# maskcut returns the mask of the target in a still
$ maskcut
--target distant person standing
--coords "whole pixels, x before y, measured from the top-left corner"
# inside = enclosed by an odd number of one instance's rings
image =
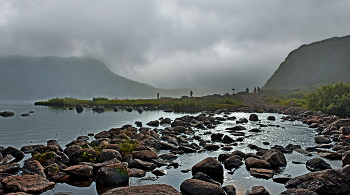
[[[231,89],[233,90],[233,95],[235,90],[235,89]]]
[[[193,93],[191,89],[190,93],[190,97],[193,97]]]
[[[249,91],[249,88],[246,88],[246,92],[248,95]]]
[[[157,99],[159,99],[159,91],[157,94]]]
[[[256,95],[257,89],[255,86],[254,91],[254,95]]]

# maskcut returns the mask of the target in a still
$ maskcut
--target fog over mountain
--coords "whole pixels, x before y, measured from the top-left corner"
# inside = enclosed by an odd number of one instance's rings
[[[91,99],[95,97],[122,98],[156,98],[159,91],[161,97],[180,97],[184,95],[189,95],[190,89],[183,89],[171,90],[155,88],[147,84],[139,83],[115,74],[108,69],[102,62],[89,58],[80,58],[76,57],[64,58],[55,56],[45,57],[4,56],[0,56],[0,76],[1,80],[0,85],[1,92],[0,95],[0,100],[45,100],[56,97],[72,97],[80,99]],[[196,95],[204,95],[211,92],[206,90],[196,89],[192,89]]]
[[[113,72],[126,78],[160,88],[211,88],[223,93],[231,92],[232,87],[237,91],[264,85],[288,54],[301,45],[337,36],[339,37],[348,35],[350,31],[348,23],[350,16],[350,1],[340,1],[310,0],[306,1],[248,0],[230,0],[214,1],[192,0],[152,0],[142,1],[106,0],[102,1],[86,0],[37,0],[33,1],[13,0],[0,0],[0,55],[16,55],[36,57],[49,56],[93,58],[102,62]]]

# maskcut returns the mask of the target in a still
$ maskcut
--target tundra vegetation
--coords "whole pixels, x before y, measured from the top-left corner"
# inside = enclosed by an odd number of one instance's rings
[[[162,107],[167,109],[182,110],[213,110],[225,108],[229,108],[243,105],[243,101],[241,97],[237,95],[226,95],[222,96],[218,95],[211,96],[188,98],[172,98],[150,99],[110,99],[102,97],[94,97],[93,100],[82,100],[70,97],[60,98],[56,97],[45,101],[35,102],[35,105],[42,105],[51,106],[66,107],[75,106],[79,104],[85,105],[96,106],[103,106],[107,107],[120,106],[132,106],[136,108],[140,106],[149,108],[162,106]]]
[[[350,117],[350,83],[346,84],[342,82],[340,82],[333,85],[325,85],[319,88],[312,92],[308,93],[305,97],[308,107],[313,110],[319,110],[327,114],[336,115],[340,117]]]

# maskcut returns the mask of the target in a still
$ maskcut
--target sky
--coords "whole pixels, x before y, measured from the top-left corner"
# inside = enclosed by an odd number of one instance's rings
[[[222,92],[242,91],[246,88],[262,87],[288,55],[292,51],[303,45],[333,37],[342,37],[350,34],[350,1],[336,0],[299,0],[291,1],[269,0],[224,0],[216,1],[210,0],[110,0],[0,0],[0,55],[53,56],[69,57],[73,56],[94,58],[103,62],[113,72],[124,77],[160,88],[209,88]]]

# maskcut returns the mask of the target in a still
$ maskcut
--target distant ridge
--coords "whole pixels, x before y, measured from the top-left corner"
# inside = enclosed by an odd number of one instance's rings
[[[350,36],[346,36],[344,37],[336,37],[312,43],[307,45],[303,45],[297,49],[289,53],[288,57],[281,64],[272,77],[265,84],[262,89],[308,89],[328,84],[333,84],[341,81],[346,83],[350,81]]]
[[[190,89],[180,89],[174,90],[158,89],[147,84],[136,82],[113,73],[101,62],[97,60],[89,58],[73,57],[66,58],[54,56],[44,57],[5,56],[0,56],[0,100],[44,100],[56,97],[74,97],[80,99],[92,99],[92,97],[125,98],[155,98],[157,93],[160,92],[161,96],[177,96],[188,95]]]

